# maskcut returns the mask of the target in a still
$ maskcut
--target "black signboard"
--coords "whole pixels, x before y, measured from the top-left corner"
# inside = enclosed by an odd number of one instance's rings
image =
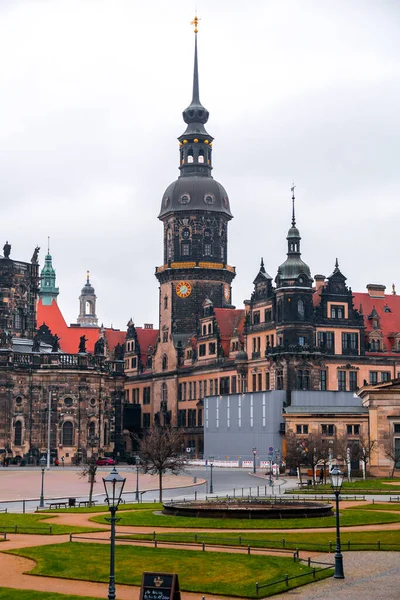
[[[181,600],[178,578],[178,574],[170,573],[143,572],[141,588],[140,600]]]

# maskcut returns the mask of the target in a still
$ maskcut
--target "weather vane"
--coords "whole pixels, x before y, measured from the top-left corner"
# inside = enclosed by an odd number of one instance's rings
[[[194,32],[197,33],[198,31],[198,24],[200,19],[198,18],[197,13],[196,14],[192,22],[191,23],[194,27]]]

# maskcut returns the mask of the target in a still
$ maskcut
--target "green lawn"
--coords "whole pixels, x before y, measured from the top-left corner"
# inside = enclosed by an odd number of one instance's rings
[[[395,512],[400,511],[400,503],[394,503],[396,502],[388,503],[375,502],[375,503],[362,506],[362,510],[373,511],[382,511],[380,510],[389,511],[393,511]],[[355,506],[351,506],[346,510],[355,510],[360,507]]]
[[[98,505],[100,506],[84,507],[75,507],[63,509],[53,509],[41,510],[39,514],[70,513],[92,513],[109,512],[108,505]],[[118,511],[135,510],[142,510],[146,509],[161,510],[163,505],[159,503],[133,503],[131,504],[120,504]]]
[[[237,534],[230,532],[209,532],[179,532],[157,533],[155,538],[159,541],[172,542],[188,542],[202,544],[236,546],[240,545],[263,548],[281,548],[328,552],[330,548],[329,543],[332,542],[331,549],[334,550],[335,544],[335,537],[334,532],[321,532],[313,533],[311,537],[309,533],[270,533],[266,532],[260,533],[245,532],[241,534]],[[400,530],[394,530],[380,531],[356,532],[342,532],[341,538],[343,550],[387,550],[400,551]],[[118,539],[147,540],[153,541],[153,534],[134,534],[130,535],[118,535]]]
[[[0,600],[98,600],[98,598],[84,596],[67,595],[55,593],[47,592],[41,592],[30,590],[22,590],[10,588],[0,588]]]
[[[116,583],[140,586],[143,571],[176,572],[179,576],[180,589],[187,591],[208,594],[222,594],[228,596],[256,597],[255,590],[255,583],[263,584],[281,579],[287,574],[291,576],[311,572],[303,563],[293,562],[292,558],[269,556],[193,551],[127,546],[116,546]],[[109,575],[109,545],[70,542],[69,543],[13,550],[8,552],[35,560],[37,564],[30,573],[38,575],[54,576],[63,578],[107,582]],[[283,583],[261,590],[258,597],[264,597],[288,588]],[[312,581],[312,575],[290,582],[290,587],[295,587]],[[332,570],[317,573],[317,579],[332,575]]]
[[[345,481],[342,487],[341,494],[348,494],[367,493],[371,492],[398,495],[400,491],[400,479],[378,478],[372,478],[374,479],[358,480],[350,483]],[[287,494],[293,494],[295,488],[295,495],[300,494],[330,494],[333,492],[330,484],[319,485],[308,489],[297,489],[297,483],[294,482],[293,489],[284,491]]]
[[[156,514],[151,510],[121,512],[118,526],[168,527],[175,528],[189,528],[200,529],[204,528],[221,529],[285,529],[335,527],[335,516],[303,519],[222,519],[187,517],[178,517],[160,514]],[[388,514],[362,510],[356,511],[342,510],[341,515],[341,527],[355,525],[391,523],[400,521],[400,514]],[[100,523],[106,523],[104,516],[100,515],[89,520]]]
[[[98,529],[86,527],[59,525],[52,522],[55,515],[41,514],[26,514],[0,513],[0,532],[19,533],[44,534],[48,535],[53,534],[78,533],[100,531]]]

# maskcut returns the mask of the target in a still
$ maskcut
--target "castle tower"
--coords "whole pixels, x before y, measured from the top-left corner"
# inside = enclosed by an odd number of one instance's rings
[[[96,314],[96,298],[95,291],[93,287],[90,283],[89,274],[89,270],[87,273],[87,279],[86,283],[82,289],[81,294],[79,298],[80,306],[80,312],[77,321],[81,326],[90,327],[98,327],[98,320]]]
[[[50,253],[49,244],[48,245],[48,252],[45,258],[45,264],[41,272],[41,282],[39,292],[39,297],[42,301],[42,304],[47,306],[51,305],[53,300],[57,301],[57,297],[59,293],[59,289],[56,285],[56,272],[52,265],[52,257]]]
[[[184,133],[179,137],[180,174],[177,180],[168,186],[163,196],[159,217],[164,227],[164,264],[156,269],[156,276],[160,284],[160,343],[173,339],[175,344],[179,341],[184,341],[197,330],[197,320],[204,300],[208,297],[216,308],[231,307],[231,283],[235,275],[235,269],[228,265],[227,249],[228,233],[228,223],[232,217],[227,193],[222,185],[212,177],[212,155],[213,137],[204,129],[210,113],[200,102],[197,41],[197,18],[194,19],[195,33],[193,88],[191,104],[183,111],[183,119],[187,126]]]

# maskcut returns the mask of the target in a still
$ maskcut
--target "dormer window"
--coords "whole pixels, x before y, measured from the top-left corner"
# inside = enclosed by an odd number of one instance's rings
[[[343,305],[335,305],[331,306],[331,313],[330,317],[333,319],[343,319],[344,317],[344,313],[345,313]]]
[[[253,314],[253,325],[256,325],[260,323],[260,311],[255,311]]]

